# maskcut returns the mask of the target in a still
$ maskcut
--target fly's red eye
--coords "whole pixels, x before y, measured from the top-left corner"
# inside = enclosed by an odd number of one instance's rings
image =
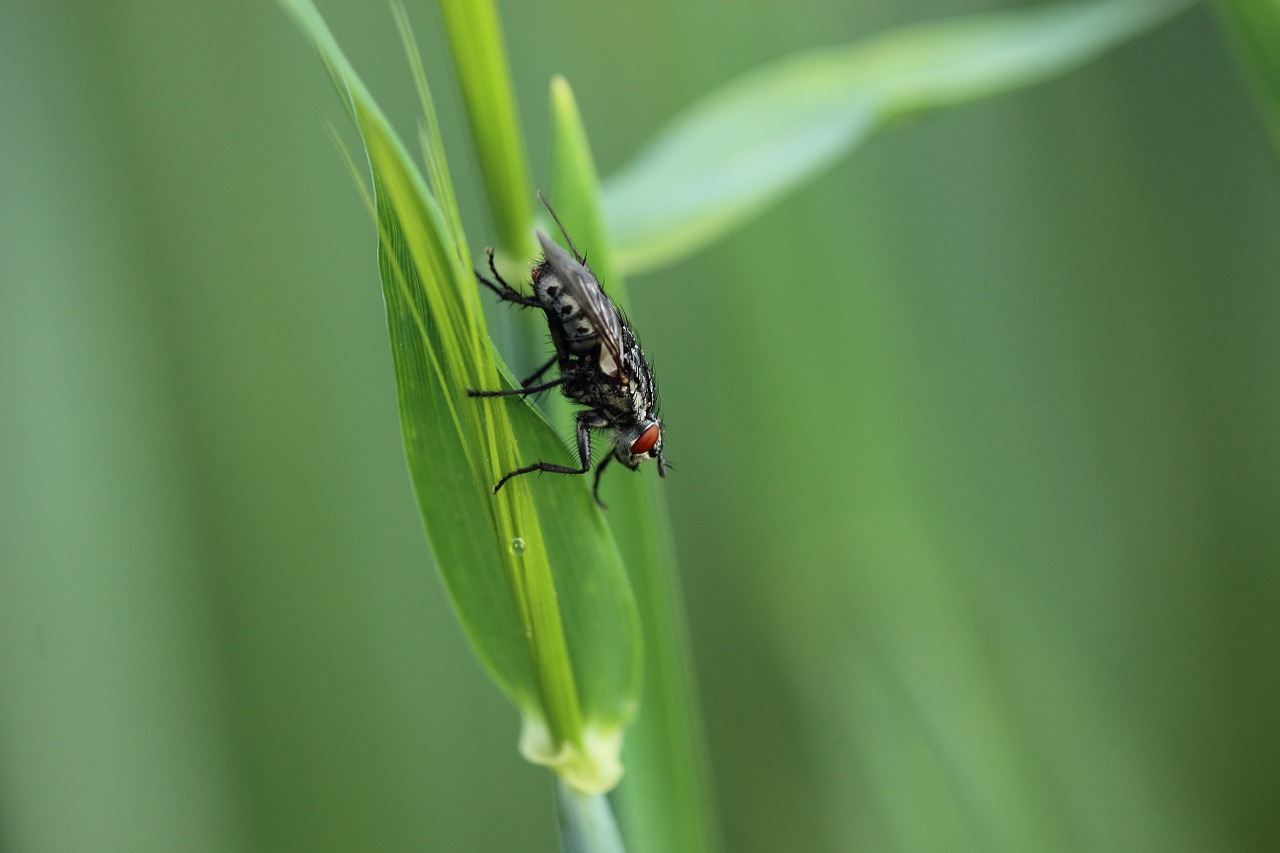
[[[646,453],[652,449],[657,442],[660,434],[660,427],[656,424],[652,424],[647,428],[633,444],[631,448],[631,454],[636,455]]]

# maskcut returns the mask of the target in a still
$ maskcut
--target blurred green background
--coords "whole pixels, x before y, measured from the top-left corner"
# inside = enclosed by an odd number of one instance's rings
[[[1280,176],[1210,9],[1201,8],[1057,81],[891,130],[758,221],[698,257],[631,281],[635,320],[660,374],[673,475],[666,480],[682,566],[726,850],[1266,850],[1280,845],[1280,333]],[[0,845],[11,851],[550,850],[556,847],[550,776],[516,756],[517,717],[471,658],[433,570],[405,472],[370,224],[325,124],[347,125],[317,58],[272,2],[15,2],[0,3]],[[560,71],[573,83],[605,175],[692,98],[766,60],[913,22],[1009,5],[977,0],[807,0],[801,3],[567,1],[501,5],[536,180],[548,182],[547,80]],[[414,128],[414,94],[385,5],[331,0],[318,5],[372,90],[404,131]],[[437,93],[472,244],[491,239],[433,4],[410,5]]]

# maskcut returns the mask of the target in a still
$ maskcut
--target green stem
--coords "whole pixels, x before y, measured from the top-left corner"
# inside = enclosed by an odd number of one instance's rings
[[[533,213],[532,184],[497,11],[491,0],[440,0],[440,6],[459,78],[491,212],[496,227],[498,248],[505,261],[523,264],[538,252],[532,236]]]
[[[607,796],[602,794],[588,795],[576,790],[557,777],[555,782],[561,837],[561,848],[564,853],[626,853]]]

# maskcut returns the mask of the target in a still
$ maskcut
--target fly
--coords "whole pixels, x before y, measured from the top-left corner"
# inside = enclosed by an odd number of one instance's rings
[[[579,475],[592,470],[591,434],[594,429],[609,432],[611,451],[597,464],[592,496],[604,508],[598,493],[601,474],[613,459],[634,471],[645,458],[657,459],[659,476],[665,477],[667,462],[662,452],[663,432],[657,413],[657,396],[652,370],[627,319],[607,295],[541,192],[537,195],[564,235],[572,256],[541,231],[535,232],[545,257],[531,270],[532,296],[526,296],[504,281],[496,269],[492,248],[486,249],[492,281],[476,271],[478,282],[496,293],[502,301],[543,310],[556,354],[521,383],[520,389],[489,391],[466,390],[469,397],[525,396],[557,387],[570,400],[586,408],[576,414],[577,468],[540,461],[506,473],[493,488],[494,494],[511,478],[536,471]],[[537,382],[555,365],[560,375],[551,381]]]

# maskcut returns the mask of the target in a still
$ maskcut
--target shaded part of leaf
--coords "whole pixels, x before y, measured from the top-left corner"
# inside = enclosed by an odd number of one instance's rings
[[[810,51],[752,72],[694,103],[633,160],[605,181],[605,211],[622,269],[633,272],[673,261],[726,233],[835,160],[893,117],[962,103],[1039,82],[1077,66],[1105,50],[1160,23],[1192,4],[1195,0],[1090,0],[906,28],[847,47]]]
[[[396,379],[402,434],[411,477],[428,537],[444,580],[473,648],[491,675],[517,705],[528,712],[540,704],[522,627],[523,622],[501,563],[493,559],[491,509],[474,487],[477,476],[456,417],[444,403],[451,395],[443,371],[436,367],[438,347],[432,325],[413,309],[413,294],[423,287],[412,265],[397,248],[402,242],[399,220],[384,207],[379,216],[384,237],[379,255]],[[455,560],[470,562],[469,571],[454,571]]]

